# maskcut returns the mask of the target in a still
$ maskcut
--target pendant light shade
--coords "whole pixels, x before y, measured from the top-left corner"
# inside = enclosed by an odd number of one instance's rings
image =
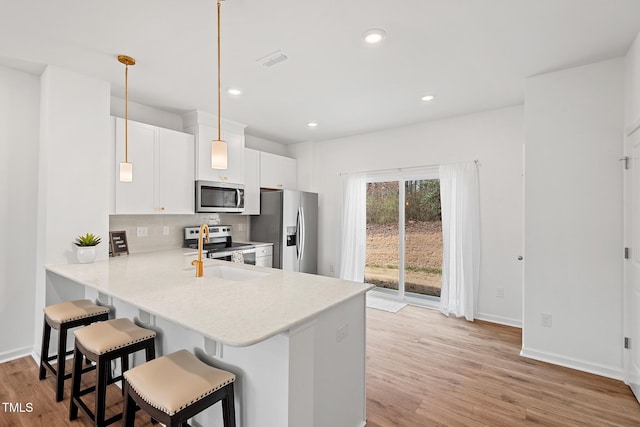
[[[125,65],[125,162],[120,163],[119,178],[120,182],[133,182],[133,165],[128,160],[128,67],[131,65],[135,65],[135,59],[125,55],[118,55],[118,61]]]
[[[227,169],[228,165],[227,147],[227,143],[221,139],[221,134],[220,89],[221,85],[220,70],[220,44],[220,14],[221,0],[217,0],[217,5],[217,73],[217,88],[218,124],[217,128],[218,135],[217,140],[213,140],[211,144],[211,167],[214,169]]]
[[[133,167],[132,163],[125,162],[121,162],[123,163],[120,163],[120,167],[119,174],[121,183],[122,182],[132,182],[133,180]]]
[[[214,169],[227,169],[228,165],[227,160],[227,143],[222,140],[213,140],[211,143],[211,167]]]

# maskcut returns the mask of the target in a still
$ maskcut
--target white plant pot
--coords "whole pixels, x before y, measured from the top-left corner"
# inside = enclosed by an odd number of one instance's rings
[[[94,263],[96,256],[96,246],[77,246],[77,258],[80,263]]]

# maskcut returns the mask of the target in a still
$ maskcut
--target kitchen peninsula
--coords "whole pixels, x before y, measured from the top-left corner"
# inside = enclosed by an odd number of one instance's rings
[[[371,286],[326,277],[205,259],[204,277],[198,279],[184,248],[166,251],[136,254],[88,264],[53,265],[47,267],[47,304],[78,298],[91,298],[114,307],[116,316],[132,318],[159,332],[159,355],[185,348],[216,366],[237,374],[236,407],[239,424],[246,427],[319,426],[363,426],[365,422],[365,293]],[[218,425],[220,410],[215,406],[195,419],[202,425]]]

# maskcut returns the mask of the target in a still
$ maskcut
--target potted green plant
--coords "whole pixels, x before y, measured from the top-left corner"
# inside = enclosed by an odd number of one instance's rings
[[[76,253],[79,263],[91,263],[95,261],[96,255],[96,246],[101,242],[101,238],[91,233],[86,233],[88,234],[78,236],[73,243],[78,247]]]

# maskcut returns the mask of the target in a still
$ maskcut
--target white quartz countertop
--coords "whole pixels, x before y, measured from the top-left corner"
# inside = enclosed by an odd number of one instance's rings
[[[310,274],[287,272],[281,270],[208,259],[204,259],[205,277],[195,278],[195,268],[189,264],[193,258],[184,255],[194,251],[189,248],[127,255],[87,264],[47,265],[48,271],[94,289],[157,316],[168,320],[224,344],[240,347],[247,346],[260,342],[314,318],[317,314],[371,289],[370,285]],[[240,270],[239,274],[250,276],[256,272],[265,274],[244,280],[228,280],[217,277],[206,269],[221,266]]]

